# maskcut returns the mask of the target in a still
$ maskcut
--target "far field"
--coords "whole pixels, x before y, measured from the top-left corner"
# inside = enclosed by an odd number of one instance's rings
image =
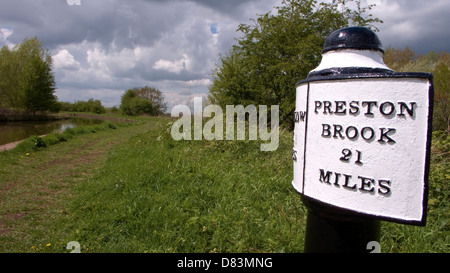
[[[74,130],[68,135],[50,135],[41,139],[29,139],[13,150],[0,153],[0,253],[21,252],[25,253],[48,252],[67,253],[67,243],[74,241],[79,242],[81,252],[130,253],[184,253],[267,252],[271,253],[288,252],[298,253],[303,251],[306,216],[306,209],[292,186],[292,132],[281,131],[279,148],[274,152],[260,152],[259,141],[174,141],[170,134],[171,119],[142,117],[134,123],[106,123],[99,127]],[[382,222],[381,252],[433,252],[450,253],[449,166],[449,151],[450,139],[446,133],[435,134],[433,144],[427,227],[418,227]],[[46,147],[36,148],[43,140]]]

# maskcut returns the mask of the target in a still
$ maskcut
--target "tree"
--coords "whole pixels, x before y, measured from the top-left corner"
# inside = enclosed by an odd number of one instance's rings
[[[134,116],[142,114],[158,115],[162,115],[167,109],[167,107],[163,97],[161,91],[155,88],[146,86],[142,88],[136,88],[127,90],[122,97],[121,102],[120,108],[123,114],[128,115]]]
[[[276,7],[278,14],[267,13],[254,20],[252,24],[241,24],[238,29],[244,36],[237,40],[238,44],[233,47],[226,56],[221,56],[220,62],[212,72],[213,83],[210,87],[209,99],[213,103],[223,106],[229,103],[234,103],[262,105],[280,105],[280,123],[289,128],[293,128],[293,113],[295,106],[295,84],[300,80],[306,78],[307,74],[319,64],[323,45],[326,38],[332,31],[351,25],[374,27],[369,24],[382,21],[364,15],[374,6],[362,7],[359,1],[353,1],[339,0],[332,3],[319,3],[313,0],[284,0],[281,7]],[[351,3],[356,4],[354,9],[349,7]]]
[[[433,73],[434,77],[434,88],[435,92],[434,99],[434,107],[433,126],[433,130],[447,130],[448,133],[450,133],[450,75],[450,69],[448,63],[443,62],[439,62],[435,67],[435,69]]]
[[[26,111],[34,114],[38,111],[54,110],[57,104],[57,99],[54,94],[55,90],[55,82],[52,70],[52,58],[48,50],[42,49],[42,44],[36,37],[29,39],[25,39],[21,44],[16,46],[11,50],[4,46],[0,52],[0,71],[2,74],[2,80],[0,80],[0,103],[4,106],[9,107],[20,108]]]
[[[38,111],[52,110],[57,101],[55,94],[54,96],[55,86],[54,77],[51,71],[51,65],[52,61],[51,56],[47,55],[46,56],[42,55],[38,52],[32,52],[27,61],[23,66],[19,79],[19,93],[22,95],[21,102],[22,107],[28,112],[36,113]]]
[[[6,46],[4,46],[0,51],[0,106],[7,107],[19,107],[19,97],[17,96],[18,90],[18,68],[16,58],[17,60],[17,54]]]
[[[403,49],[396,49],[389,46],[385,51],[383,58],[386,65],[390,68],[396,71],[397,71],[402,67],[409,63],[414,61],[416,59],[416,55],[414,51],[408,47],[406,47]]]
[[[123,115],[134,115],[134,114],[131,109],[131,102],[136,96],[135,90],[131,89],[129,89],[123,94],[121,98],[121,102],[120,109]]]
[[[433,130],[450,131],[450,108],[447,106],[450,105],[450,54],[444,51],[444,52],[437,53],[433,51],[428,52],[426,55],[417,55],[414,51],[407,47],[403,49],[397,49],[389,47],[385,50],[384,60],[387,66],[398,72],[425,72],[433,74],[434,96],[434,100],[433,123],[432,121]]]
[[[136,94],[137,96],[143,98],[150,100],[154,111],[155,116],[156,115],[160,115],[164,114],[167,109],[167,105],[164,101],[164,99],[161,91],[155,88],[147,86],[144,87],[139,89],[135,88]]]
[[[102,104],[100,100],[95,100],[91,98],[87,101],[77,101],[73,104],[69,103],[65,103],[61,104],[61,108],[67,110],[65,111],[82,112],[89,112],[99,114],[105,113],[106,111],[105,107]]]
[[[137,96],[138,89],[128,89],[124,94],[121,99],[121,103],[120,108],[123,115],[136,116],[143,114],[154,115],[155,111],[151,100],[141,97]]]

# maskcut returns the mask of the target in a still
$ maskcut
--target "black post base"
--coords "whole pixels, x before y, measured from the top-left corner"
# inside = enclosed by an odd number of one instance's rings
[[[366,218],[356,215],[346,214],[342,214],[336,211],[326,211],[321,209],[317,209],[309,206],[308,209],[304,253],[370,253],[373,249],[367,245],[373,241],[380,243],[380,221]]]

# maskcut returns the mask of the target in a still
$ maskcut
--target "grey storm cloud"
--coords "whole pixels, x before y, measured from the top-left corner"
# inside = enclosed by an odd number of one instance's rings
[[[372,14],[385,22],[379,26],[380,31],[378,34],[385,47],[390,46],[397,48],[403,48],[407,46],[419,53],[424,54],[432,50],[439,52],[450,50],[450,33],[446,30],[450,23],[450,18],[449,14],[450,8],[450,2],[447,0],[422,1],[418,0],[378,0]]]
[[[241,8],[246,4],[256,1],[252,0],[225,0],[227,1],[221,0],[186,0],[183,2],[191,2],[208,7],[214,10],[218,11],[222,13],[229,13],[229,14],[237,12],[241,12]],[[146,0],[149,2],[177,2],[179,3],[183,1],[179,0]]]
[[[83,0],[81,6],[71,6],[63,1],[39,1],[17,0],[15,1],[7,1],[7,6],[2,5],[0,12],[0,21],[2,25],[14,25],[14,34],[10,37],[13,42],[18,43],[25,37],[36,35],[49,47],[53,47],[63,44],[77,43],[83,41],[96,41],[108,47],[113,41],[118,48],[140,44],[150,44],[156,41],[165,32],[174,27],[189,15],[179,8],[183,3],[177,3],[178,8],[174,8],[172,4],[153,3],[142,1],[92,1]]]

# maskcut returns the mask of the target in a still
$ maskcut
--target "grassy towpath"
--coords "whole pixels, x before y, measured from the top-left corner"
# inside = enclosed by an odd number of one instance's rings
[[[78,186],[80,182],[85,180],[99,169],[109,150],[121,143],[126,142],[129,138],[147,131],[158,125],[154,118],[142,124],[123,127],[118,126],[115,130],[102,131],[80,135],[68,141],[49,146],[37,152],[8,152],[0,153],[0,252],[31,252],[48,250],[59,252],[63,249],[52,249],[52,243],[57,238],[62,238],[67,231],[64,226],[55,225],[59,222],[64,224],[64,219],[67,215],[67,206],[72,198],[74,188]]]
[[[45,252],[68,253],[67,244],[73,241],[78,242],[81,253],[224,253],[259,252],[263,253],[302,252],[305,234],[306,209],[292,186],[292,132],[281,130],[278,150],[271,152],[260,151],[261,141],[175,141],[171,135],[171,120],[164,118],[140,118],[140,123],[126,127],[122,126],[79,135],[67,141],[51,145],[36,152],[29,152],[20,146],[10,152],[0,153],[0,252]],[[450,138],[447,133],[434,133],[433,138],[429,185],[427,226],[421,227],[382,222],[381,251],[414,253],[429,252],[448,253],[450,248],[449,169],[449,152]]]

